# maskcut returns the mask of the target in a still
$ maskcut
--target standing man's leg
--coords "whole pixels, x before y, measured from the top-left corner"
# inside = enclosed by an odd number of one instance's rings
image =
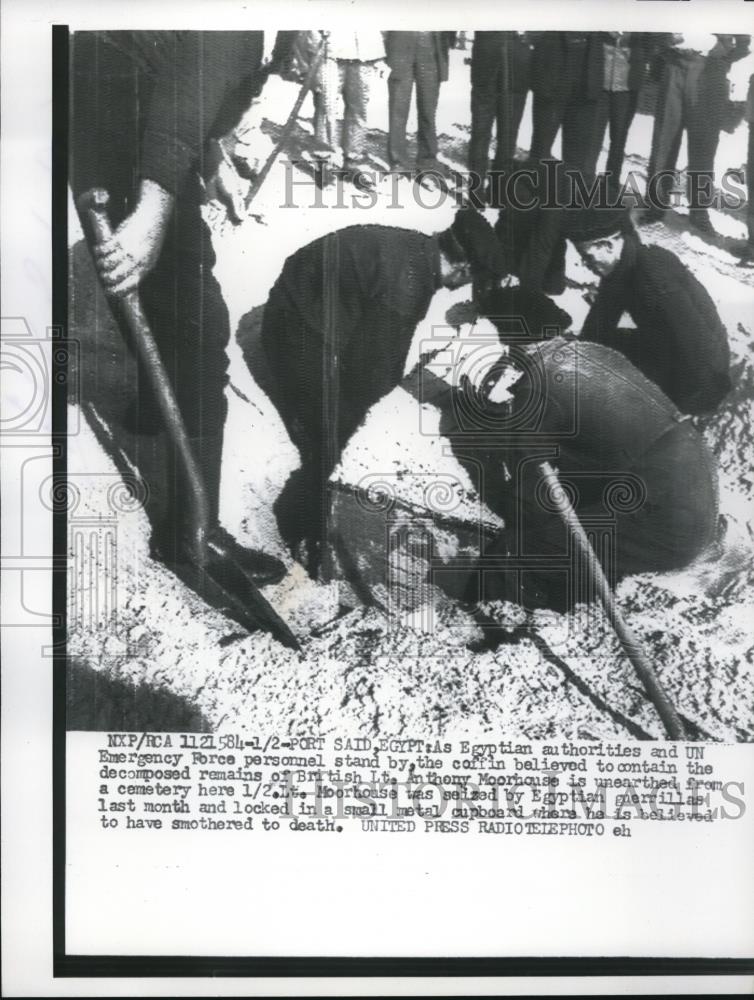
[[[338,101],[341,85],[338,62],[334,59],[326,58],[322,60],[319,72],[319,87],[313,91],[314,115],[314,131],[316,143],[315,156],[320,162],[323,172],[322,180],[328,182],[329,176],[325,172],[336,166],[338,141],[337,136],[337,117]]]
[[[666,62],[659,84],[647,178],[648,212],[650,218],[659,218],[669,206],[669,193],[673,184],[671,173],[675,170],[684,124],[684,93],[686,73],[684,67]]]
[[[364,166],[365,156],[366,121],[371,71],[370,64],[351,60],[340,62],[341,84],[344,102],[343,145],[344,167],[348,169],[358,169]]]
[[[276,558],[242,546],[221,528],[219,518],[224,429],[227,412],[226,388],[228,360],[226,352],[230,332],[228,311],[213,271],[215,260],[210,231],[201,217],[199,202],[191,196],[176,201],[174,228],[167,240],[157,266],[139,287],[144,310],[154,332],[205,487],[211,537],[262,584],[280,580],[286,571]],[[168,513],[163,523],[154,527],[151,543],[153,553],[169,560],[183,560],[191,523],[188,484],[181,479],[170,459],[166,471],[168,491]]]
[[[721,118],[727,96],[727,81],[723,66],[718,61],[707,58],[702,68],[690,75],[688,90],[688,156],[690,216],[691,223],[703,233],[714,234],[708,211],[714,190],[714,164],[719,141]]]
[[[229,316],[219,285],[213,273],[215,258],[209,230],[201,217],[199,205],[177,198],[175,213],[175,228],[168,238],[157,266],[144,280],[140,289],[144,310],[154,328],[165,366],[171,379],[188,435],[207,459],[200,462],[208,485],[219,482],[222,438],[227,408],[225,396],[228,361],[226,351],[230,333]],[[210,506],[217,512],[217,495],[210,497]],[[219,442],[215,454],[210,454],[213,442]]]
[[[598,151],[595,138],[598,121],[599,99],[590,100],[580,96],[569,101],[564,110],[563,123],[562,157],[566,167],[580,171],[587,182],[591,183],[595,176]]]
[[[493,170],[501,170],[515,157],[517,138],[527,96],[526,92],[507,90],[498,84],[497,97],[497,126],[496,149],[493,165]]]
[[[610,114],[610,147],[606,167],[608,183],[613,190],[617,191],[620,187],[627,137],[635,113],[637,102],[637,92],[633,91],[613,92],[610,96],[611,109]]]
[[[595,119],[593,136],[594,142],[594,149],[592,156],[596,167],[603,146],[605,133],[609,120],[611,123],[612,97],[611,91],[603,90],[598,98]]]
[[[562,123],[564,108],[564,101],[562,97],[552,99],[540,96],[535,93],[533,100],[533,126],[530,155],[533,160],[542,160],[550,157],[553,143]]]
[[[499,69],[495,63],[493,47],[483,37],[485,33],[477,32],[472,45],[471,68],[471,127],[468,164],[469,170],[481,179],[486,177],[489,161],[489,151],[495,107],[500,88]],[[483,189],[483,180],[479,190]]]
[[[386,58],[391,71],[388,81],[389,106],[388,160],[391,169],[405,171],[410,170],[406,131],[413,87],[416,43],[416,33],[410,32],[394,31],[388,33],[386,44]]]
[[[419,169],[436,166],[438,148],[436,130],[436,115],[440,86],[439,70],[432,33],[423,32],[419,34],[415,67],[418,132],[417,137],[417,159],[416,164]]]

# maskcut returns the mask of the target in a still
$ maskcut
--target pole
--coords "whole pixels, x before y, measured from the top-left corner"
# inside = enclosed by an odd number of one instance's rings
[[[323,57],[326,43],[327,34],[324,34],[312,60],[307,74],[291,111],[282,129],[276,144],[264,165],[246,199],[245,204],[247,211],[256,197],[272,167],[284,143],[287,139],[297,118],[307,94],[311,88]]]
[[[658,712],[670,739],[683,740],[687,738],[682,721],[636,637],[620,613],[611,587],[566,492],[561,486],[556,472],[547,461],[538,465],[548,488],[549,498],[555,506],[578,550],[584,558],[588,578],[593,582],[600,601],[627,657],[632,664],[644,687],[649,698]]]
[[[188,487],[188,502],[191,515],[190,542],[194,561],[200,566],[206,563],[206,544],[209,527],[209,508],[205,486],[189,442],[182,416],[152,333],[142,308],[138,290],[135,289],[118,298],[118,302],[133,335],[138,354],[146,373],[183,471],[184,480]],[[109,195],[105,190],[95,188],[82,195],[77,207],[96,244],[109,238],[112,230],[107,213]]]

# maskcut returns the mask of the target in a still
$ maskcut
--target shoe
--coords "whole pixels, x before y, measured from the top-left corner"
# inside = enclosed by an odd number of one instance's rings
[[[439,160],[424,161],[417,162],[416,173],[432,172],[448,180],[454,180],[455,173],[451,167]]]
[[[275,584],[281,581],[287,572],[285,565],[277,558],[267,553],[241,545],[231,534],[217,523],[210,529],[207,539],[207,547],[211,554],[221,559],[229,558],[243,569],[260,586]]]
[[[324,510],[317,498],[321,496],[321,490],[316,487],[320,476],[308,466],[294,470],[273,506],[280,534],[292,557],[304,566],[312,579],[317,579],[324,549]]]
[[[328,161],[320,159],[315,162],[314,177],[316,186],[321,190],[325,189],[333,184],[337,175],[337,169]]]
[[[718,235],[711,222],[707,211],[702,209],[691,209],[689,216],[690,225],[702,235],[714,237]]]
[[[283,563],[275,557],[261,551],[243,546],[217,523],[209,529],[206,541],[207,553],[209,562],[216,562],[228,559],[235,563],[249,575],[257,586],[261,587],[277,583],[282,580],[287,571]],[[187,536],[175,530],[175,521],[166,521],[157,529],[153,530],[150,540],[150,556],[158,561],[168,565],[183,564],[195,564],[196,558]]]
[[[239,544],[219,523],[219,504],[223,435],[221,430],[213,434],[205,434],[203,438],[191,437],[189,442],[201,474],[206,495],[208,530],[206,540],[207,556],[213,561],[228,559],[239,565],[259,587],[278,582],[286,575],[285,565],[275,557]],[[153,558],[168,564],[193,563],[195,558],[191,542],[192,527],[187,496],[189,485],[172,476],[168,468],[167,492],[169,499],[167,514],[161,524],[154,528],[150,540],[150,553]]]
[[[396,176],[402,178],[410,179],[413,175],[413,169],[399,165],[393,165],[386,171],[386,176]]]
[[[364,170],[357,167],[346,167],[339,173],[343,180],[354,185],[359,190],[365,192],[375,190],[375,182],[373,172],[368,170]]]
[[[741,252],[739,261],[737,266],[744,268],[754,268],[754,242],[747,242],[742,252]]]
[[[490,171],[488,182],[485,189],[485,198],[487,205],[493,208],[502,209],[506,207],[505,186],[505,175],[503,171]]]
[[[442,172],[432,167],[418,168],[413,173],[413,177],[414,181],[424,188],[430,191],[442,191],[446,193],[450,192],[451,188],[447,178]]]

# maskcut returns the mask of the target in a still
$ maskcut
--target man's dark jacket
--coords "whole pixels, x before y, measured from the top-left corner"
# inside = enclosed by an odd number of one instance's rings
[[[566,286],[565,272],[566,250],[565,225],[566,206],[569,202],[571,185],[562,161],[552,159],[544,163],[528,161],[511,165],[511,174],[518,173],[515,183],[501,184],[501,190],[512,195],[500,212],[494,228],[497,237],[503,248],[508,272],[518,277],[523,288],[552,295],[561,295]]]
[[[730,356],[727,334],[709,293],[673,253],[661,247],[642,245],[634,234],[630,234],[626,239],[620,262],[614,271],[602,280],[596,299],[586,319],[581,335],[583,340],[607,345],[621,351],[685,413],[698,414],[712,411],[732,388],[729,374]],[[637,329],[619,329],[624,312],[631,317]]]
[[[266,355],[277,383],[274,399],[293,439],[300,449],[316,452],[329,440],[337,439],[336,453],[363,419],[369,407],[399,383],[417,324],[422,320],[440,283],[440,258],[437,238],[402,228],[379,225],[355,225],[329,234],[303,247],[287,259],[265,306],[262,337]]]
[[[480,79],[483,83],[485,76],[501,71],[501,84],[504,90],[525,94],[530,88],[532,47],[527,35],[513,31],[475,31],[472,53],[471,73],[472,85]]]
[[[107,31],[81,33],[73,36],[74,57],[81,54],[75,65],[78,70],[88,60],[93,89],[97,90],[98,71],[105,74],[119,54],[123,65],[131,66],[130,93],[138,120],[139,142],[125,154],[135,163],[135,177],[152,179],[171,194],[180,194],[191,167],[201,167],[202,151],[207,138],[222,135],[236,124],[249,103],[263,56],[263,32],[206,31]],[[111,107],[113,130],[125,132],[125,123],[116,120],[120,108]],[[102,135],[91,137],[91,143],[102,142]]]
[[[449,66],[449,49],[455,39],[455,32],[439,31],[432,34],[439,79],[441,83],[448,80]],[[401,37],[412,33],[406,32],[386,31],[384,35],[384,41],[386,52],[386,61],[392,70],[403,57],[403,50],[400,45]]]
[[[153,180],[176,199],[158,261],[139,286],[141,302],[165,362],[189,433],[196,438],[219,434],[225,420],[226,348],[230,333],[227,308],[212,269],[215,260],[210,231],[202,219],[200,173],[204,172],[207,140],[224,134],[237,124],[256,87],[263,51],[263,32],[201,31],[83,31],[73,33],[71,48],[70,182],[75,198],[92,187],[106,188],[110,196],[108,210],[113,227],[119,224],[137,205],[141,180]],[[139,407],[142,414],[157,406],[149,403],[148,379],[143,372],[139,379]],[[122,325],[124,337],[130,342],[128,327]]]
[[[562,94],[570,94],[575,86],[582,97],[595,101],[602,91],[604,79],[604,55],[602,33],[594,32],[580,33],[557,31],[532,33],[534,40],[531,65],[531,87],[535,95],[553,100]],[[574,59],[570,47],[576,44],[576,39],[585,37],[581,58]]]

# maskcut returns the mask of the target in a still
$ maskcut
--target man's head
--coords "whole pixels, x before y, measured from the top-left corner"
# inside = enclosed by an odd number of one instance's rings
[[[567,234],[588,267],[602,279],[613,271],[619,262],[623,251],[626,235],[632,228],[627,210],[620,208],[593,207],[575,210],[567,223]]]
[[[499,283],[505,271],[502,250],[491,226],[481,214],[471,208],[461,208],[456,213],[453,224],[438,236],[441,255],[442,283],[445,287],[456,288],[473,280],[476,286],[486,288],[493,287]]]

